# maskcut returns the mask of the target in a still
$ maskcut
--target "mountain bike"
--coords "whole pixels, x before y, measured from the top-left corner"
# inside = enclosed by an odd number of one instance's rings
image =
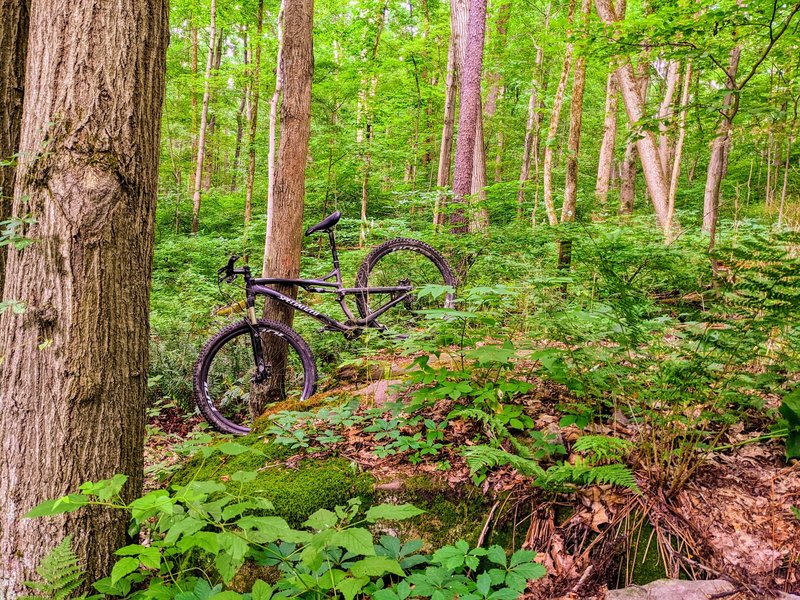
[[[328,235],[333,268],[327,275],[314,279],[254,278],[249,266],[235,267],[238,256],[231,256],[227,265],[218,270],[218,282],[232,283],[240,274],[244,279],[246,318],[221,330],[205,344],[196,362],[193,381],[194,399],[201,413],[212,426],[221,432],[242,435],[249,433],[253,416],[265,403],[286,400],[305,400],[314,394],[317,380],[316,364],[310,347],[299,334],[286,324],[256,317],[256,297],[265,296],[312,317],[323,324],[322,331],[336,331],[353,340],[369,328],[407,334],[415,325],[421,310],[436,308],[454,308],[456,279],[446,259],[432,246],[414,239],[398,238],[387,241],[372,249],[359,267],[354,287],[346,287],[343,282],[337,250],[334,229],[342,214],[337,211],[306,230],[305,234],[324,233]],[[293,286],[314,294],[333,293],[345,316],[345,320],[340,321],[270,287],[270,285]],[[350,308],[348,298],[354,299],[358,317]]]

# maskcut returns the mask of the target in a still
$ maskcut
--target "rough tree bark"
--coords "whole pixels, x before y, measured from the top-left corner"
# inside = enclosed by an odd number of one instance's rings
[[[313,0],[289,0],[284,7],[284,33],[280,67],[285,76],[280,116],[281,127],[273,202],[268,208],[263,270],[264,277],[296,278],[299,274],[303,230],[305,170],[309,146],[313,65]],[[294,309],[268,299],[264,308],[264,316],[291,325]],[[285,355],[286,347],[266,348],[266,359],[275,364],[282,364],[281,355]],[[275,289],[294,298],[297,294],[297,287],[276,285]],[[257,404],[266,398],[258,397],[255,405],[251,399],[251,412],[259,415],[264,407]]]
[[[123,473],[129,477],[122,496],[130,501],[142,492],[145,399],[148,363],[148,315],[166,50],[169,32],[167,3],[160,0],[77,0],[67,3],[33,0],[18,172],[13,209],[15,216],[30,212],[36,220],[24,234],[36,242],[9,253],[5,296],[25,302],[25,314],[6,311],[0,320],[0,442],[0,596],[14,597],[41,557],[69,534],[91,582],[107,574],[116,557],[112,553],[125,543],[128,519],[124,511],[87,510],[45,519],[21,519],[35,504],[76,490],[81,483]]]
[[[448,188],[450,184],[451,159],[457,99],[459,90],[464,57],[463,52],[464,45],[461,40],[467,38],[467,30],[469,10],[468,0],[450,0],[450,15],[451,31],[448,49],[448,62],[445,86],[445,101],[442,133],[437,174],[437,188]],[[434,209],[434,225],[438,227],[444,223],[442,208],[444,202],[441,194],[436,195]]]
[[[460,108],[453,191],[453,201],[457,206],[450,216],[451,233],[465,233],[468,229],[468,220],[464,208],[466,197],[471,193],[477,122],[481,109],[481,79],[486,18],[486,0],[470,0],[469,8],[468,34],[460,97]]]
[[[210,93],[210,81],[214,57],[216,28],[216,0],[211,0],[211,6],[210,37],[204,81],[204,92],[200,125],[198,135],[196,165],[194,182],[193,201],[192,233],[197,233],[199,229],[199,217],[201,205],[202,182],[205,153],[205,144],[208,122],[208,112]]]
[[[24,94],[25,66],[28,38],[30,0],[0,0],[0,222],[10,217],[16,170],[12,158],[17,152],[19,147],[21,119]],[[5,269],[6,248],[0,246],[0,300],[3,300],[2,293]]]
[[[571,68],[573,48],[572,43],[567,43],[559,82],[553,103],[544,154],[543,173],[543,197],[549,223],[552,227],[558,224],[558,219],[553,200],[553,165],[556,137],[565,93]],[[572,23],[574,15],[576,0],[570,0],[569,6],[568,21]]]
[[[575,218],[577,203],[578,173],[578,157],[580,146],[584,94],[586,74],[586,55],[582,52],[576,60],[573,78],[573,85],[570,109],[570,122],[568,138],[565,186],[561,217],[561,222],[573,221]],[[591,8],[591,0],[582,0],[580,12],[581,16],[581,28],[586,36],[589,16]]]
[[[263,27],[263,0],[259,0],[257,12],[257,20],[256,39],[254,43],[254,55],[251,84],[251,96],[248,111],[248,166],[246,179],[244,224],[246,228],[250,221],[252,213],[252,200],[255,176],[256,158],[255,142],[257,131],[258,108],[260,92],[260,80],[261,50]]]

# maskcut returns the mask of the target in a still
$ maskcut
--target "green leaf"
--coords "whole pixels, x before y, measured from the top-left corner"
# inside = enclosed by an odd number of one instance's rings
[[[352,565],[350,569],[353,576],[358,578],[363,577],[381,577],[387,573],[391,573],[403,577],[405,574],[400,565],[397,561],[384,556],[368,556]]]
[[[476,588],[484,597],[488,596],[492,585],[491,576],[487,573],[482,573],[477,577],[476,582]]]
[[[23,518],[33,518],[61,514],[74,511],[89,503],[89,498],[81,494],[71,494],[61,498],[44,501],[25,514]]]
[[[215,447],[224,454],[229,455],[238,455],[250,452],[261,455],[263,455],[263,452],[257,449],[235,442],[225,442]]]
[[[488,548],[487,555],[488,560],[494,563],[505,567],[507,563],[507,559],[505,551],[500,545],[494,545]]]
[[[304,525],[313,529],[320,530],[327,529],[335,526],[338,521],[336,514],[331,511],[324,509],[319,509],[310,516]]]
[[[112,587],[121,579],[127,575],[137,570],[139,566],[139,559],[132,557],[124,557],[115,563],[110,574]]]
[[[371,507],[366,514],[366,518],[367,522],[373,523],[379,520],[405,520],[427,512],[407,503],[406,504],[398,505],[385,504]]]
[[[251,595],[252,600],[270,600],[273,594],[273,590],[272,586],[265,582],[259,579],[253,585]]]
[[[365,578],[348,578],[343,580],[338,583],[337,590],[344,596],[345,600],[353,600],[369,581],[369,578],[363,577]]]
[[[165,545],[169,546],[174,544],[181,536],[190,535],[201,530],[205,526],[205,522],[190,516],[188,516],[173,524],[168,530],[164,539]]]
[[[195,547],[201,548],[210,554],[215,555],[220,551],[220,546],[218,538],[219,534],[214,532],[205,532],[201,531],[190,535],[187,535],[177,543],[177,547],[183,552]]]
[[[331,539],[331,543],[344,548],[354,554],[369,556],[374,556],[375,552],[373,542],[372,535],[367,529],[359,528],[350,528],[335,532]]]
[[[254,481],[257,477],[258,473],[255,471],[240,471],[242,470],[236,472],[231,476],[231,480],[243,483],[250,482]]]

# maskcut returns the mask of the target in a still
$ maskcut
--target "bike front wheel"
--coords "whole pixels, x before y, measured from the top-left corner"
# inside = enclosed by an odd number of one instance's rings
[[[372,250],[363,261],[358,271],[356,281],[357,287],[366,288],[401,286],[411,285],[412,290],[404,300],[380,316],[375,325],[404,333],[418,326],[421,310],[454,307],[457,280],[445,258],[432,246],[414,239],[398,238],[383,243]],[[357,294],[356,301],[361,318],[366,318],[385,304],[398,296],[398,292],[379,293]]]
[[[286,400],[304,400],[313,395],[316,383],[316,367],[311,350],[301,336],[284,324],[263,319],[255,325],[263,357],[262,365],[256,364],[255,351],[249,322],[242,321],[226,327],[209,340],[202,350],[195,365],[193,383],[195,403],[206,420],[220,432],[238,435],[249,433],[255,416],[260,416],[265,403]]]

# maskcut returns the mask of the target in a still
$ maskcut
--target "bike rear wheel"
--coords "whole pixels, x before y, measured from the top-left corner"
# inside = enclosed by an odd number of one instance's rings
[[[195,403],[206,420],[220,432],[241,435],[249,433],[253,420],[251,404],[287,400],[304,400],[313,395],[316,383],[316,367],[311,350],[301,336],[284,324],[263,319],[258,321],[256,327],[264,356],[264,370],[259,376],[251,336],[251,325],[245,321],[232,324],[219,332],[203,347],[195,366],[193,383]]]
[[[406,299],[379,317],[377,325],[403,334],[419,325],[421,310],[439,308],[453,308],[455,303],[455,291],[457,280],[445,258],[432,246],[414,239],[398,238],[386,242],[374,248],[363,261],[358,271],[356,281],[357,287],[388,287],[402,285],[411,285],[413,289]],[[389,293],[373,293],[356,296],[356,302],[361,317],[365,318],[391,299],[397,296],[397,292]]]

